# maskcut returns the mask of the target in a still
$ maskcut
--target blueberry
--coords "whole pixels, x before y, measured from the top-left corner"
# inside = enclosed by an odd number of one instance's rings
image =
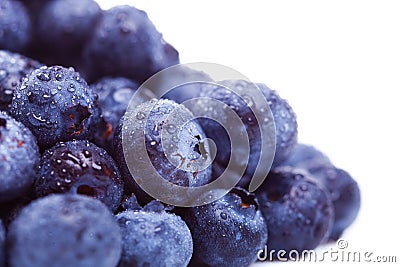
[[[158,171],[159,175],[170,182],[181,186],[190,187],[194,187],[207,184],[211,178],[211,166],[199,171],[195,168],[197,163],[202,162],[207,156],[207,148],[204,143],[205,135],[201,127],[194,120],[184,124],[179,124],[185,122],[181,118],[193,116],[189,110],[173,101],[164,99],[158,100],[154,99],[141,104],[127,113],[122,117],[121,122],[115,133],[114,139],[115,155],[118,166],[124,179],[127,191],[134,192],[138,199],[139,203],[143,205],[152,199],[138,186],[127,167],[122,144],[122,127],[131,127],[143,132],[148,156],[154,168]],[[125,137],[128,145],[124,148],[131,153],[135,153],[143,140],[137,140],[137,135],[133,134]],[[163,147],[161,136],[163,129],[169,132],[172,136],[167,145],[173,151],[166,152],[166,147]],[[193,166],[195,170],[187,169],[182,169],[182,166]],[[139,159],[131,164],[141,164]],[[136,177],[136,179],[146,179],[146,177]],[[169,116],[173,111],[175,116]],[[147,111],[149,115],[145,121]]]
[[[32,27],[30,18],[24,5],[18,1],[6,0],[2,0],[0,3],[0,49],[3,49],[15,51],[22,51],[27,45],[30,40],[31,36],[31,27]]]
[[[84,57],[90,67],[93,71],[93,79],[103,76],[124,76],[142,82],[157,72],[172,65],[179,63],[178,54],[175,49],[164,41],[161,35],[149,19],[146,13],[131,6],[117,6],[105,11],[94,30],[92,35],[84,49]]]
[[[231,146],[234,158],[239,159],[234,164],[246,166],[245,177],[246,181],[241,181],[241,185],[245,186],[248,181],[247,177],[251,178],[255,171],[260,157],[262,144],[266,141],[261,139],[261,133],[267,139],[275,140],[274,129],[271,130],[272,114],[268,110],[267,104],[269,104],[268,99],[261,101],[262,95],[255,84],[242,80],[228,80],[222,81],[217,84],[200,84],[200,96],[209,98],[220,101],[235,112],[241,120],[247,133],[250,147],[250,154],[248,162],[244,156],[239,156],[243,149],[236,144],[236,140],[229,140],[227,130],[230,133],[234,131],[243,131],[242,129],[231,128],[239,125],[232,125],[231,118],[224,114],[220,114],[214,106],[213,101],[205,99],[200,101],[190,109],[196,114],[205,114],[211,117],[219,119],[220,124],[214,120],[208,119],[200,119],[199,122],[205,131],[207,136],[215,142],[218,150],[214,166],[215,173],[218,173],[216,167],[224,169],[228,164],[231,154]],[[265,162],[257,168],[263,168],[266,174],[271,166]],[[229,125],[230,129],[224,129],[223,125]],[[267,151],[271,150],[270,154],[275,147],[263,151]],[[256,120],[256,112],[260,121]],[[263,103],[266,107],[261,107]]]
[[[79,141],[60,142],[50,149],[45,151],[40,161],[38,173],[34,185],[34,189],[36,196],[41,197],[53,193],[59,193],[68,192],[74,194],[81,194],[93,197],[101,201],[109,207],[112,211],[116,211],[122,198],[123,188],[123,183],[119,172],[112,158],[108,155],[106,151],[85,140],[77,140]]]
[[[100,266],[108,267],[117,265],[122,248],[122,240],[119,227],[110,211],[101,202],[89,197],[74,195],[55,194],[37,200],[25,207],[14,221],[10,224],[8,235],[8,249],[10,266],[14,267],[70,266]]]
[[[265,97],[271,110],[274,119],[276,130],[276,148],[273,166],[277,166],[287,158],[297,143],[297,122],[296,115],[292,108],[289,104],[285,99],[281,98],[277,92],[269,88],[264,84],[258,83],[257,85]]]
[[[200,96],[201,87],[206,85],[207,82],[213,82],[212,78],[207,74],[201,71],[196,70],[189,67],[185,65],[177,65],[165,72],[161,72],[157,74],[157,79],[154,79],[155,83],[152,88],[156,93],[161,94],[166,93],[161,97],[172,100],[178,103],[181,103],[187,100],[196,98]]]
[[[334,166],[326,155],[314,147],[309,145],[302,144],[298,144],[291,155],[283,164],[306,170],[324,186],[329,193],[334,207],[335,215],[333,226],[329,236],[329,240],[336,240],[340,238],[343,232],[356,218],[360,208],[361,197],[359,188],[357,183],[348,172]]]
[[[121,202],[119,209],[119,211],[134,211],[141,210],[142,208],[138,202],[134,193],[131,193],[131,194],[125,197]]]
[[[25,127],[22,123],[18,122],[4,112],[0,112],[0,202],[8,201],[25,195],[31,188],[34,178],[36,169],[39,162],[39,153],[35,138],[29,129]]]
[[[25,76],[35,69],[41,67],[40,63],[34,60],[12,52],[0,50],[0,110],[10,111],[13,94],[15,90]]]
[[[33,71],[27,76],[23,80],[20,85],[15,91],[12,102],[11,112],[15,118],[25,124],[32,132],[36,136],[40,149],[43,150],[52,146],[57,142],[62,141],[67,141],[75,139],[89,139],[93,137],[94,126],[99,120],[99,109],[93,93],[87,84],[73,68],[66,68],[58,66],[42,67]]]
[[[6,234],[5,229],[3,224],[1,220],[0,221],[0,267],[6,266],[5,265],[6,260],[5,256],[5,252]]]
[[[331,163],[329,158],[323,153],[314,147],[313,146],[300,143],[298,143],[293,149],[290,155],[281,165],[288,166],[297,167],[301,168],[306,169],[311,162],[316,161],[329,164]]]
[[[178,211],[186,222],[192,234],[194,246],[193,256],[195,261],[200,262],[198,266],[203,266],[207,264],[211,266],[247,266],[256,261],[258,250],[263,249],[267,239],[267,226],[259,209],[258,203],[254,195],[249,193],[243,189],[237,188],[233,188],[230,192],[220,199],[209,204],[190,208],[183,208]]]
[[[140,86],[135,81],[121,77],[111,78],[113,77],[105,77],[90,86],[92,87],[94,93],[98,95],[98,102],[102,110],[102,118],[101,123],[98,124],[98,128],[95,134],[94,143],[105,149],[111,154],[113,153],[112,140],[113,140],[114,130],[118,125],[121,118],[124,114],[132,97]],[[144,102],[154,97],[154,94],[150,91],[142,87],[135,97]]]
[[[41,53],[35,55],[45,63],[49,65],[57,64],[61,64],[65,66],[76,66],[78,61],[81,61],[81,55],[84,44],[91,34],[95,26],[96,22],[101,15],[101,10],[98,4],[93,0],[53,0],[43,5],[38,11],[35,31],[35,44]]]
[[[326,240],[332,227],[334,212],[332,203],[328,194],[322,186],[306,172],[288,167],[274,168],[268,175],[262,186],[258,188],[255,192],[260,204],[260,208],[270,230],[267,245],[269,251],[274,250],[276,251],[283,250],[287,252],[294,250],[300,252],[307,249],[313,249]]]
[[[121,228],[123,243],[123,248],[119,267],[130,266],[144,266],[148,267],[153,266],[157,267],[178,266],[187,266],[192,255],[193,249],[193,243],[189,229],[183,220],[179,216],[162,211],[127,211],[116,215],[116,219]]]

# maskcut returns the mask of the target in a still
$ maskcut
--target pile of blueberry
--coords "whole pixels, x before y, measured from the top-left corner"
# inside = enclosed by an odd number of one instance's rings
[[[297,142],[297,124],[295,114],[287,101],[263,84],[257,84],[270,108],[275,123],[276,145],[272,167],[262,185],[252,194],[247,191],[260,151],[261,126],[256,122],[248,101],[230,92],[227,87],[246,89],[251,83],[240,80],[223,81],[226,87],[195,84],[171,91],[159,100],[151,90],[139,90],[141,103],[134,107],[137,120],[130,121],[137,124],[142,111],[151,109],[143,127],[148,158],[161,177],[179,186],[196,187],[210,183],[222,172],[235,152],[226,131],[215,121],[204,119],[195,120],[175,128],[166,122],[173,111],[182,117],[192,113],[180,102],[193,97],[210,97],[233,109],[242,121],[249,136],[250,154],[248,166],[236,187],[219,199],[209,204],[191,207],[178,207],[162,203],[143,191],[136,181],[147,177],[133,177],[124,158],[122,130],[128,115],[124,115],[131,98],[145,80],[159,71],[179,63],[179,54],[160,34],[144,12],[131,6],[119,6],[103,11],[94,0],[0,0],[0,267],[86,266],[248,266],[257,260],[258,252],[267,246],[269,250],[302,251],[339,238],[356,217],[360,207],[360,192],[357,184],[347,172],[335,166],[326,155],[311,146]],[[200,171],[190,171],[173,165],[159,135],[163,126],[168,131],[181,131],[173,154],[192,163],[203,156],[205,138],[212,138],[219,149],[212,165]],[[182,67],[176,75],[212,81],[206,74]],[[206,113],[212,111],[205,101],[193,108]],[[135,153],[136,143],[132,142],[129,149]]]

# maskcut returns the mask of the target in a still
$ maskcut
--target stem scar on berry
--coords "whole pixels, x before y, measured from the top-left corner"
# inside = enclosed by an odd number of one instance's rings
[[[91,113],[87,107],[84,107],[79,104],[77,105],[67,109],[66,113],[66,117],[70,118],[69,119],[70,127],[69,125],[68,133],[72,133],[73,134],[78,135],[82,134],[85,130],[85,121],[90,117]]]

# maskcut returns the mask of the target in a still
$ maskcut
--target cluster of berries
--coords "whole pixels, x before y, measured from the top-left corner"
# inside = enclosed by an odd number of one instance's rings
[[[347,172],[335,166],[327,156],[312,146],[298,143],[296,115],[287,101],[262,83],[257,86],[269,108],[270,120],[265,116],[266,121],[273,122],[275,154],[269,171],[260,187],[253,194],[247,191],[252,176],[256,171],[262,150],[263,126],[258,123],[256,113],[265,114],[253,101],[259,96],[252,95],[252,83],[242,80],[214,81],[206,74],[181,65],[175,74],[161,81],[164,87],[178,76],[194,81],[210,81],[182,85],[157,99],[154,91],[140,87],[143,82],[161,70],[179,63],[179,53],[166,42],[144,12],[131,6],[119,6],[103,11],[94,0],[0,0],[0,267],[85,266],[247,266],[256,261],[260,251],[266,246],[271,250],[302,251],[339,238],[356,217],[360,207],[360,193],[357,183]],[[143,131],[145,149],[153,167],[163,179],[180,186],[199,187],[213,182],[224,170],[237,152],[228,130],[212,119],[198,118],[178,125],[168,123],[173,113],[178,119],[201,113],[215,117],[212,99],[232,109],[242,122],[247,135],[250,152],[245,170],[236,186],[220,198],[208,204],[183,207],[166,204],[144,191],[139,183],[148,177],[135,177],[130,168],[143,168],[126,161],[126,150],[136,153],[141,148],[137,142],[124,142],[124,128],[128,123]],[[217,152],[211,165],[201,170],[190,170],[172,162],[174,157],[191,164],[203,160],[209,149],[205,141],[210,138],[215,142]],[[165,147],[161,134],[164,129],[169,132],[179,132],[172,149]],[[186,99],[203,98],[190,110],[183,104]],[[129,103],[133,95],[138,103]]]

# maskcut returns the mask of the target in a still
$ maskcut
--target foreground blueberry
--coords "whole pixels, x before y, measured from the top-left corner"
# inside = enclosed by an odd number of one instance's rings
[[[314,147],[309,145],[302,144],[298,144],[295,148],[290,156],[283,164],[306,170],[324,186],[329,193],[334,207],[334,221],[332,229],[329,236],[330,240],[335,240],[339,239],[345,229],[353,223],[359,211],[361,203],[360,189],[357,183],[347,171],[334,166],[326,155]]]
[[[102,111],[102,115],[100,123],[99,123],[95,134],[94,143],[105,149],[111,154],[113,154],[113,148],[112,143],[114,132],[118,125],[121,118],[124,114],[133,95],[136,93],[135,99],[142,102],[149,100],[155,96],[151,91],[144,88],[137,92],[139,84],[132,80],[122,77],[105,77],[90,86],[92,87],[94,93],[98,95],[98,101]]]
[[[115,158],[125,182],[127,192],[131,191],[136,195],[140,204],[144,204],[153,199],[148,195],[139,187],[129,171],[124,154],[122,135],[122,127],[132,127],[144,133],[145,144],[148,156],[153,166],[162,178],[180,186],[193,187],[204,185],[210,181],[211,177],[211,167],[200,170],[181,169],[181,165],[187,167],[203,161],[206,151],[204,144],[205,135],[201,127],[196,123],[192,121],[185,124],[179,124],[181,117],[193,116],[189,110],[173,101],[164,99],[160,100],[153,99],[138,106],[133,109],[123,117],[114,137]],[[123,138],[127,138],[125,150],[135,155],[139,147],[143,140],[136,139],[138,135],[133,132]],[[162,143],[161,134],[163,130],[167,131],[172,134],[171,140],[166,141],[167,145]],[[133,164],[140,164],[142,159],[137,159]],[[174,116],[169,116],[172,112],[176,112]],[[135,177],[141,179],[146,179],[146,176],[142,177]],[[166,152],[172,147],[172,152]],[[147,119],[145,113],[149,112]],[[175,118],[179,118],[176,123]]]
[[[296,250],[300,252],[307,249],[313,249],[326,240],[332,227],[334,212],[332,203],[328,194],[323,187],[319,184],[308,174],[299,170],[287,167],[273,169],[268,175],[261,187],[256,190],[256,195],[260,204],[260,208],[269,228],[269,237],[266,243],[269,251],[273,250],[277,251],[282,250],[288,252],[292,250]]]
[[[212,266],[247,266],[257,260],[257,252],[262,249],[267,241],[267,225],[260,212],[259,207],[254,195],[247,192],[244,189],[236,188],[230,191],[227,195],[216,201],[206,205],[189,208],[183,208],[177,212],[182,215],[192,234],[194,247],[192,266],[203,266],[206,264]],[[195,261],[198,265],[193,265]]]
[[[89,139],[93,137],[94,125],[99,121],[99,111],[95,97],[92,91],[87,84],[73,68],[66,68],[59,66],[54,66],[50,67],[42,67],[33,71],[23,79],[20,86],[16,90],[12,102],[11,112],[15,118],[25,124],[32,132],[36,136],[40,149],[43,150],[52,146],[57,142],[62,141],[68,141],[74,139]]]
[[[178,54],[174,48],[163,40],[162,36],[148,18],[146,13],[131,6],[116,6],[104,12],[84,50],[84,57],[93,73],[92,78],[96,79],[103,76],[124,76],[142,82],[157,72],[163,69],[179,62]]]
[[[123,183],[119,172],[112,158],[108,155],[106,151],[85,140],[77,140],[79,141],[60,142],[50,149],[45,151],[41,159],[37,176],[34,185],[34,190],[37,197],[42,197],[49,194],[66,192],[74,194],[80,194],[93,197],[101,201],[113,211],[117,209],[121,200],[123,191]]]
[[[8,250],[10,266],[15,267],[71,266],[82,267],[92,266],[101,267],[107,267],[116,266],[120,257],[122,246],[120,229],[110,211],[101,202],[89,197],[77,195],[51,195],[35,201],[25,207],[9,227],[8,238]]]
[[[36,168],[39,162],[39,153],[35,138],[29,129],[25,127],[22,123],[18,122],[4,112],[0,112],[0,202],[8,201],[22,196],[26,194],[30,191],[35,175]]]
[[[149,211],[144,210],[140,211],[126,211],[116,215],[116,219],[120,226],[122,232],[123,248],[119,267],[138,266],[147,267],[187,266],[192,255],[193,249],[193,244],[190,231],[184,221],[176,215],[168,213],[164,210],[156,211]]]
[[[0,49],[5,49],[15,51],[20,51],[25,48],[30,40],[31,36],[31,29],[32,27],[30,18],[24,5],[18,1],[12,0],[2,0],[0,3]]]
[[[12,99],[15,90],[25,76],[35,69],[41,67],[40,63],[32,59],[26,57],[19,54],[10,52],[5,50],[0,50],[0,110],[10,111]]]

